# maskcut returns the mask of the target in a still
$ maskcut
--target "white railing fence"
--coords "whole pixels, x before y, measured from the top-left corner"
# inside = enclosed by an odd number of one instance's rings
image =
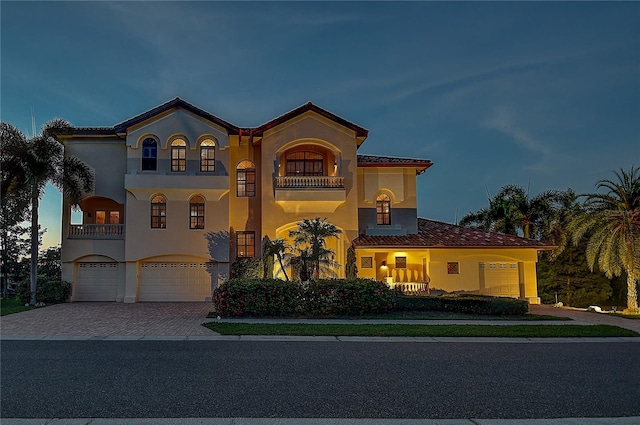
[[[344,177],[340,176],[276,176],[276,188],[344,188]]]
[[[120,239],[124,238],[124,224],[84,224],[78,225],[72,224],[70,227],[69,238],[88,239]]]

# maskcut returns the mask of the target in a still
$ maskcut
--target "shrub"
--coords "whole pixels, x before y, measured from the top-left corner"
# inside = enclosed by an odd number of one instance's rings
[[[367,279],[355,279],[351,280],[337,279],[324,279],[308,283],[305,287],[305,312],[310,315],[359,315],[385,312],[392,308],[394,300],[394,293],[383,282],[377,282]]]
[[[384,284],[366,279],[345,280],[341,279],[332,279],[320,280],[308,283],[290,282],[274,279],[232,279],[215,290],[212,299],[219,314],[226,316],[250,315],[257,316],[280,316],[303,315],[319,316],[334,315],[358,315],[383,312],[392,308],[394,300],[393,292]]]
[[[523,315],[527,313],[529,308],[527,301],[503,297],[477,296],[463,296],[426,296],[422,297],[412,296],[398,296],[396,299],[396,310],[403,311],[440,311],[473,314],[500,315]]]
[[[239,257],[234,260],[231,265],[230,274],[231,278],[242,279],[240,278],[249,279],[258,279],[262,278],[263,272],[262,258],[252,257]]]
[[[302,287],[298,284],[275,279],[231,279],[216,289],[212,297],[212,301],[216,307],[219,314],[226,316],[252,315],[257,316],[272,316],[293,315],[298,313]]]
[[[62,281],[55,279],[49,279],[45,276],[38,276],[38,283],[36,293],[36,298],[37,302],[41,302],[49,304],[66,302],[71,293],[71,283]],[[18,299],[24,304],[29,303],[31,298],[30,279],[25,279],[19,283],[16,292]]]

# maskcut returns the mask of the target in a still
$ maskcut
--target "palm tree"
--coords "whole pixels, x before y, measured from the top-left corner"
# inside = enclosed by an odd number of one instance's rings
[[[573,241],[576,245],[584,237],[588,237],[586,252],[589,267],[593,270],[596,262],[607,277],[620,276],[623,271],[627,273],[627,308],[632,311],[638,311],[637,292],[637,281],[640,276],[640,169],[633,166],[628,172],[623,169],[618,172],[614,172],[617,181],[606,179],[599,180],[596,184],[596,191],[603,189],[605,193],[593,193],[584,195],[583,212],[575,216],[570,225]]]
[[[276,257],[280,266],[280,270],[284,273],[285,279],[286,281],[290,281],[289,280],[283,261],[287,251],[290,247],[283,238],[277,238],[272,241],[267,238],[264,245],[264,251],[263,255],[266,257],[268,256],[272,258],[274,256]]]
[[[36,304],[38,247],[38,211],[39,201],[48,182],[59,188],[72,205],[77,205],[83,195],[92,190],[94,179],[93,172],[89,166],[74,156],[64,156],[64,146],[56,137],[63,134],[69,134],[73,128],[67,121],[60,119],[55,119],[45,123],[42,128],[41,133],[31,138],[27,138],[10,124],[2,123],[2,133],[4,138],[5,133],[12,136],[10,141],[11,149],[9,161],[20,166],[11,170],[11,175],[6,178],[14,182],[12,191],[29,195],[31,210],[31,265],[30,269],[31,293],[31,304]]]
[[[308,246],[308,258],[312,265],[313,275],[315,279],[319,278],[321,266],[323,263],[325,270],[329,272],[338,265],[331,259],[335,254],[333,250],[326,248],[326,239],[331,237],[337,239],[339,234],[343,232],[334,225],[328,222],[326,218],[322,220],[318,216],[314,220],[304,219],[298,223],[298,229],[289,232],[289,237],[293,238],[294,243],[297,248]]]
[[[551,190],[532,197],[521,187],[517,185],[506,185],[492,198],[488,199],[489,203],[488,207],[466,215],[461,219],[459,224],[465,226],[472,226],[488,230],[515,235],[520,234],[527,238],[540,238],[545,222],[554,214],[555,204],[561,200],[562,192]]]

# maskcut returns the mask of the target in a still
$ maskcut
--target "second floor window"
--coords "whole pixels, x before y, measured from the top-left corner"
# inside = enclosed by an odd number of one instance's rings
[[[255,197],[255,186],[256,182],[255,169],[255,165],[250,161],[245,160],[239,163],[237,167],[236,173],[237,183],[237,197]]]
[[[153,138],[148,138],[143,141],[142,148],[142,170],[157,170],[157,143]]]
[[[205,205],[204,198],[200,196],[194,196],[190,201],[190,229],[204,229],[205,225]]]
[[[285,157],[286,163],[285,174],[288,176],[320,176],[324,175],[324,164],[322,155],[314,152],[302,151],[287,154]]]
[[[171,172],[182,172],[186,171],[186,142],[181,139],[175,139],[171,144]]]
[[[376,199],[376,219],[378,225],[391,225],[390,214],[391,200],[389,194],[379,194]]]
[[[236,234],[236,257],[255,257],[255,232],[251,231],[237,231]]]
[[[202,141],[200,145],[200,172],[215,172],[215,143],[211,139],[207,139]]]
[[[162,195],[158,195],[152,198],[151,205],[151,228],[166,228],[166,200]]]

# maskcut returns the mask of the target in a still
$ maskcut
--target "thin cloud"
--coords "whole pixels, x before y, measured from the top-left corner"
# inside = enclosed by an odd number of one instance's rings
[[[552,154],[552,150],[548,147],[546,142],[534,136],[530,130],[515,120],[513,108],[503,106],[495,109],[492,117],[483,123],[483,127],[494,129],[507,136],[522,147],[532,152],[542,154],[547,156]]]

